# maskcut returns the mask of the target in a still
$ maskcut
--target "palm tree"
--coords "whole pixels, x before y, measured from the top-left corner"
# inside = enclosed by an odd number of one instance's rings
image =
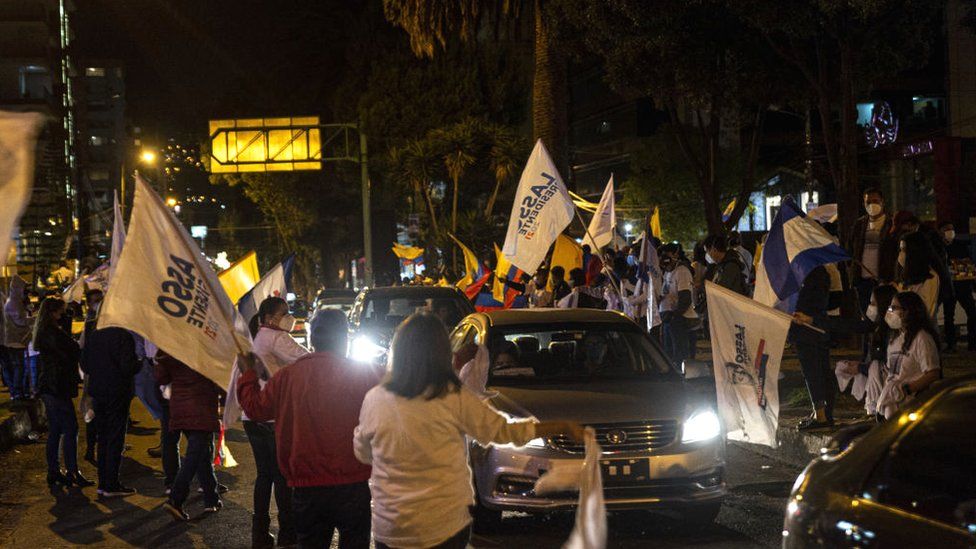
[[[486,130],[487,137],[490,143],[489,156],[489,164],[495,178],[495,185],[485,208],[485,218],[490,218],[500,189],[503,183],[510,180],[516,173],[524,157],[524,144],[514,131],[508,127],[496,125],[490,125]]]
[[[429,189],[430,182],[437,169],[438,158],[429,139],[416,139],[409,142],[404,146],[391,148],[389,152],[390,162],[394,169],[394,176],[410,185],[415,198],[422,198],[425,204],[431,230],[435,236],[439,233],[438,221]]]
[[[493,23],[497,26],[503,20],[519,20],[529,0],[384,0],[384,13],[388,21],[403,28],[409,34],[412,51],[419,56],[432,57],[437,47],[444,47],[451,36],[458,36],[463,41],[474,39],[483,23]],[[544,12],[544,0],[532,0],[532,13],[534,17],[534,65],[532,107],[533,139],[543,139],[558,168],[565,172],[568,162],[566,135],[567,121],[566,92],[566,57],[553,41],[550,23]]]
[[[457,213],[459,197],[459,182],[465,171],[476,162],[477,146],[480,121],[469,119],[448,127],[434,130],[428,134],[435,146],[441,153],[447,173],[453,184],[451,223],[452,232],[457,230]]]

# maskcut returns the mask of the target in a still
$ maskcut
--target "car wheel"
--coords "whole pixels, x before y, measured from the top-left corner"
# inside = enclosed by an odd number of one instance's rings
[[[718,515],[721,509],[721,502],[716,502],[690,507],[682,511],[682,519],[689,524],[702,525],[708,525],[714,522]]]
[[[479,497],[476,496],[476,502],[473,508],[473,529],[476,534],[486,534],[497,533],[502,521],[502,512],[498,510],[489,509],[482,504]]]

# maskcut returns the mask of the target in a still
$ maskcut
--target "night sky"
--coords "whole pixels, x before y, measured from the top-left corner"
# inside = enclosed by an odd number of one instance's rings
[[[248,0],[76,0],[75,25],[76,64],[83,67],[86,59],[122,59],[125,68],[127,115],[133,124],[164,132],[204,132],[209,118],[314,114],[329,116],[330,92],[340,80],[346,63],[346,44],[362,3],[354,0],[292,1],[277,2]]]

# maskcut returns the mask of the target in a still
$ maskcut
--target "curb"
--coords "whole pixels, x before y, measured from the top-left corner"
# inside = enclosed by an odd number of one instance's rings
[[[769,459],[797,468],[804,468],[816,457],[820,455],[820,449],[826,446],[833,434],[832,432],[814,433],[797,431],[793,422],[787,420],[783,423],[788,423],[788,425],[781,424],[777,431],[778,447],[772,448],[762,445],[733,441],[728,442]]]
[[[43,403],[38,399],[29,402],[12,404],[9,411],[0,415],[0,450],[6,450],[18,443],[29,442],[28,435],[33,431],[46,430],[47,424]]]

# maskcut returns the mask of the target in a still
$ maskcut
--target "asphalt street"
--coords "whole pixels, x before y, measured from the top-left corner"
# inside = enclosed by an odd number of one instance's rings
[[[201,497],[193,495],[186,506],[193,520],[187,523],[174,522],[160,507],[164,500],[160,460],[149,457],[146,450],[158,442],[158,426],[139,403],[132,404],[134,418],[140,422],[131,429],[126,442],[131,445],[123,465],[123,482],[139,490],[137,495],[122,499],[98,500],[94,487],[52,494],[45,484],[44,439],[0,454],[0,547],[63,547],[81,545],[108,547],[248,547],[250,532],[251,488],[255,474],[254,464],[242,430],[229,430],[227,437],[238,466],[218,471],[218,479],[232,489],[224,497],[224,509],[216,515],[203,517]],[[767,547],[779,545],[783,511],[789,490],[799,470],[730,444],[729,451],[729,474],[730,494],[715,524],[706,528],[686,526],[665,514],[632,513],[609,516],[609,547]],[[473,547],[532,547],[538,549],[561,547],[573,525],[573,514],[537,516],[507,514],[498,532],[473,538]],[[94,480],[95,472],[91,465],[82,461],[82,471]],[[79,453],[84,448],[82,431]]]

